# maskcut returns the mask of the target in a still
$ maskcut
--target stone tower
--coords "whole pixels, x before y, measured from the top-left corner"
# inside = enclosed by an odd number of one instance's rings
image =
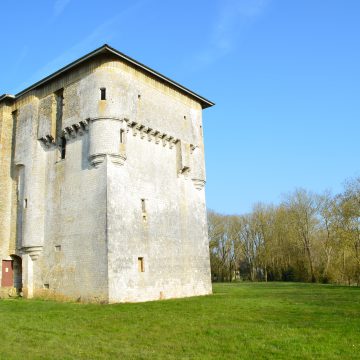
[[[104,45],[14,96],[4,95],[0,97],[0,257],[2,261],[1,282],[2,291],[11,294],[21,289],[26,297],[41,296],[88,301],[131,302],[209,294],[211,290],[205,197],[205,177],[202,123],[202,110],[214,104],[164,76],[108,46]]]

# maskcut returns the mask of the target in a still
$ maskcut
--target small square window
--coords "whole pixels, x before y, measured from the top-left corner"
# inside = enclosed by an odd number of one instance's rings
[[[56,245],[55,247],[55,251],[58,252],[62,251],[61,250],[61,245]]]

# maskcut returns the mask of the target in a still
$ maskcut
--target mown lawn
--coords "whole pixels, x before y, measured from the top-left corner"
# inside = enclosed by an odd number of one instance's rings
[[[360,359],[360,289],[327,285],[284,283],[242,283],[238,284],[214,284],[214,295],[203,297],[133,304],[101,305],[90,305],[33,300],[0,300],[0,359],[288,359]]]

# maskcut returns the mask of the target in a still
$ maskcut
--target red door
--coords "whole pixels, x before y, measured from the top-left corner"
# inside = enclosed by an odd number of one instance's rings
[[[4,287],[12,287],[13,285],[13,260],[3,260],[2,263],[2,277],[1,286]]]

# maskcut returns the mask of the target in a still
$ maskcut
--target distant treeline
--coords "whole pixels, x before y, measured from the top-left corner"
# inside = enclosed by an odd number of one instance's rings
[[[255,205],[251,213],[244,215],[223,215],[212,211],[208,211],[208,223],[212,277],[214,281],[232,281],[236,280],[267,281],[296,281],[334,283],[353,285],[360,285],[360,177],[346,182],[343,192],[334,196],[329,193],[315,194],[303,189],[299,189],[288,195],[284,199],[278,206],[259,204]]]

